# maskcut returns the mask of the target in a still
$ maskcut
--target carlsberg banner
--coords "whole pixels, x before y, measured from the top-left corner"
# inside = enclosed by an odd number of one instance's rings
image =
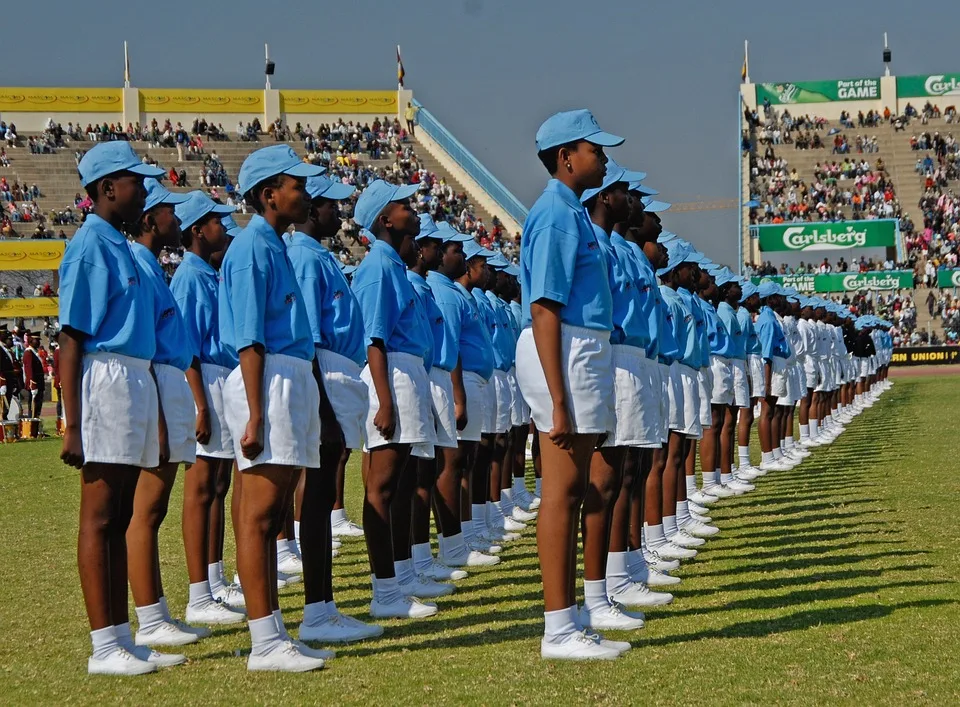
[[[882,219],[878,220],[835,222],[801,222],[785,224],[756,226],[760,251],[810,251],[841,250],[855,248],[895,246],[898,227],[898,219]]]
[[[918,76],[897,77],[897,93],[898,97],[960,96],[960,74],[942,74],[938,75]]]
[[[755,285],[765,281],[772,281],[787,287],[793,287],[799,291],[821,293],[846,292],[855,292],[863,290],[881,290],[910,289],[914,286],[913,271],[899,271],[872,272],[862,273],[843,273],[808,275],[765,276],[751,278]]]
[[[868,100],[876,100],[880,98],[880,78],[858,78],[844,80],[783,83],[764,83],[756,85],[756,95],[758,106],[766,99],[772,104],[790,104],[819,103],[837,101]]]
[[[937,285],[942,288],[956,287],[960,287],[960,269],[941,269],[937,271],[937,276],[938,280]]]

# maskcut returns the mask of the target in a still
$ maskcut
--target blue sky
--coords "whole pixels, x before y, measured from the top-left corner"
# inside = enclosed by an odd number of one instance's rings
[[[535,200],[547,177],[535,156],[534,137],[538,125],[555,110],[589,106],[605,129],[628,138],[624,145],[610,152],[623,165],[649,172],[648,182],[672,202],[737,197],[737,94],[744,39],[750,39],[750,71],[753,81],[806,80],[881,76],[882,32],[890,32],[894,74],[902,75],[960,71],[955,37],[957,0],[928,0],[919,6],[882,0],[824,5],[694,0],[656,3],[615,0],[591,4],[566,0],[427,0],[403,3],[370,1],[254,3],[246,0],[213,3],[166,0],[139,11],[140,3],[99,0],[91,6],[58,0],[48,0],[41,10],[29,3],[5,3],[0,85],[122,85],[122,41],[129,40],[134,84],[143,87],[243,88],[263,85],[263,42],[268,42],[277,65],[274,88],[394,88],[396,43],[401,44],[409,88],[527,206]],[[665,226],[688,238],[715,259],[733,263],[737,252],[737,214],[729,210],[665,215]]]

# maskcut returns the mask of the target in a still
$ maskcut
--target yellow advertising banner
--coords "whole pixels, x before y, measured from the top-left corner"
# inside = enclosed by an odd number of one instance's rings
[[[355,114],[369,114],[394,115],[397,111],[397,91],[373,91],[301,90],[280,90],[281,112],[289,114],[304,113]]]
[[[0,298],[0,319],[52,317],[59,315],[59,299],[55,297],[30,297],[28,298]]]
[[[65,250],[65,241],[59,240],[32,240],[28,241],[0,241],[0,270],[12,271],[39,270],[54,270],[58,269]]]
[[[189,113],[195,116],[213,113],[263,113],[263,90],[193,89],[140,89],[140,112],[157,113]]]
[[[21,112],[63,113],[86,112],[122,112],[122,88],[112,88],[0,87],[0,113]]]

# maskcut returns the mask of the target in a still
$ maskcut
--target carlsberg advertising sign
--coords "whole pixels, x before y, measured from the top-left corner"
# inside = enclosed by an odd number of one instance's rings
[[[897,97],[927,97],[950,96],[960,96],[960,74],[938,74],[940,75],[917,76],[897,77]]]
[[[844,292],[856,292],[864,290],[893,290],[914,288],[913,271],[900,271],[837,273],[830,274],[804,275],[768,276],[752,278],[755,285],[765,281],[772,281],[787,287],[793,287],[799,291],[821,293]]]
[[[945,288],[956,287],[960,287],[960,269],[941,269],[937,271],[938,287]]]
[[[785,83],[764,83],[756,85],[756,96],[758,105],[767,100],[772,104],[796,104],[859,100],[876,100],[880,98],[880,78],[857,78],[841,80]]]
[[[898,222],[895,218],[878,220],[837,222],[803,222],[784,224],[756,226],[760,251],[813,251],[842,250],[855,248],[895,246]]]

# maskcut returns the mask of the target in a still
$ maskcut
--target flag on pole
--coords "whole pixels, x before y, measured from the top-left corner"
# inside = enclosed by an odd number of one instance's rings
[[[130,76],[130,66],[128,52],[128,46],[126,41],[124,41],[124,59],[125,63],[124,74],[124,81],[125,87],[129,88],[131,79]]]
[[[401,46],[397,45],[397,69],[398,89],[402,89],[404,86],[404,81],[405,73],[401,57],[400,47]]]
[[[745,83],[749,81],[748,63],[748,43],[745,39],[744,46],[744,58],[741,73],[741,82]]]

